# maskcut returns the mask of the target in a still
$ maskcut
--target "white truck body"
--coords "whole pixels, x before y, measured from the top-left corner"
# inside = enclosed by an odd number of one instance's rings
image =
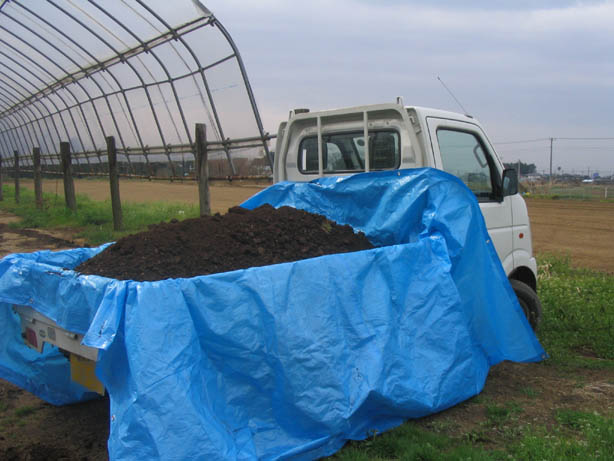
[[[274,161],[274,181],[308,181],[324,176],[339,176],[372,171],[405,168],[434,167],[456,175],[476,194],[490,235],[504,269],[533,328],[537,327],[542,312],[536,293],[536,262],[532,254],[530,225],[526,205],[513,182],[510,193],[504,193],[503,187],[504,179],[516,179],[514,170],[509,170],[506,174],[495,150],[478,121],[469,116],[439,110],[405,106],[399,101],[395,104],[379,104],[311,113],[306,110],[291,110],[289,120],[280,124]],[[60,348],[70,356],[72,378],[94,391],[104,394],[104,389],[94,374],[97,351],[81,344],[82,336],[65,330],[51,320],[27,306],[13,306],[21,318],[23,338],[27,344],[40,352],[45,342]]]
[[[280,124],[274,158],[274,181],[309,181],[322,176],[339,176],[368,171],[402,168],[434,167],[458,176],[476,194],[490,235],[508,278],[522,282],[536,291],[536,261],[532,254],[531,234],[527,207],[515,184],[511,188],[512,193],[503,193],[503,166],[493,146],[479,122],[470,116],[429,108],[404,106],[399,97],[397,103],[370,105],[316,112],[300,109],[290,112],[289,120]],[[506,175],[506,186],[511,177],[514,173],[511,169]]]

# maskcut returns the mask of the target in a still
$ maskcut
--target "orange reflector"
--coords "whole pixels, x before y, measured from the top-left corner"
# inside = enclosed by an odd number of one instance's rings
[[[519,236],[520,239],[523,239],[524,235],[523,233],[520,233]]]

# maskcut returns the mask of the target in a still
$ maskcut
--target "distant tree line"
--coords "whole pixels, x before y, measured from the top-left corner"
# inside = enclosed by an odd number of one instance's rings
[[[521,162],[508,163],[504,163],[504,167],[507,168],[512,168],[518,170],[519,167],[520,169],[520,174],[523,175],[533,174],[536,173],[537,169],[535,164],[531,163],[530,164],[524,163],[520,161]]]

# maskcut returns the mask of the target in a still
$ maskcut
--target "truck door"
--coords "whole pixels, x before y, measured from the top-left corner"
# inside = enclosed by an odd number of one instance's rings
[[[513,223],[511,202],[509,197],[501,198],[501,184],[502,166],[486,137],[478,125],[460,121],[434,117],[427,117],[427,122],[433,153],[433,158],[436,168],[443,170],[458,177],[473,191],[477,198],[491,238],[505,270],[508,275],[513,269],[513,240],[512,227]]]

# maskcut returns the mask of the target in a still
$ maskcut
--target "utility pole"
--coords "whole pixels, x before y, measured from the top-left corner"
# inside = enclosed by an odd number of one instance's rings
[[[521,174],[520,171],[520,161],[518,158],[517,163],[517,179],[519,183],[520,181]]]
[[[550,140],[550,182],[552,182],[552,173],[553,175],[552,168],[553,148],[553,141],[555,139],[551,137]]]

